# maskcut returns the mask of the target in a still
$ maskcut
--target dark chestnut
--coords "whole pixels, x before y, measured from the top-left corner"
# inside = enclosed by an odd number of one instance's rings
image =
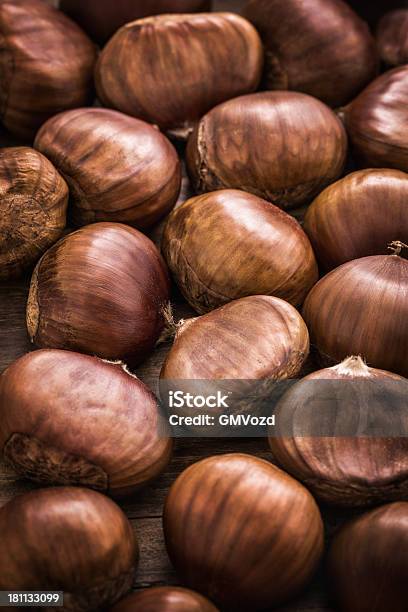
[[[295,92],[263,92],[234,99],[218,106],[204,116],[189,139],[187,151],[187,165],[189,174],[196,191],[203,192],[226,188],[242,189],[264,198],[283,208],[292,208],[308,202],[324,188],[339,177],[344,167],[347,145],[347,138],[341,122],[331,110],[320,101],[304,94]]]
[[[51,163],[43,155],[28,147],[0,148],[0,281],[18,277],[27,269],[31,267],[46,250],[61,237],[66,224],[66,213],[68,202],[68,186]]]
[[[183,13],[207,11],[211,10],[211,0],[118,0],[114,2],[108,0],[68,0],[60,0],[60,8],[81,25],[93,39],[103,45],[120,27],[129,22],[152,15],[172,13]]]
[[[401,256],[406,247],[397,241],[393,246],[394,254],[371,256],[347,262],[322,278],[311,290],[304,304],[303,315],[309,330],[312,345],[316,346],[324,363],[337,363],[350,355],[361,355],[367,362],[369,366],[386,370],[408,377],[408,260]]]
[[[63,348],[96,355],[111,360],[120,359],[132,365],[143,360],[154,347],[164,326],[163,309],[169,298],[169,281],[165,264],[154,244],[145,236],[138,231],[125,225],[110,223],[98,223],[83,228],[69,235],[48,250],[38,263],[32,278],[27,308],[27,326],[30,339],[40,348]]]
[[[233,13],[201,13],[203,14],[162,15],[132,22],[121,28],[109,42],[101,53],[95,73],[98,96],[104,105],[158,125],[163,129],[183,137],[202,116],[217,104],[234,97],[256,90],[261,77],[263,62],[263,51],[260,39],[255,29],[248,21]]]
[[[25,139],[31,139],[42,124],[56,112],[85,105],[91,101],[93,96],[93,71],[96,58],[96,48],[81,29],[64,14],[48,4],[39,0],[0,0],[0,26],[2,34],[2,52],[0,62],[0,118],[5,127],[16,135]]]
[[[230,301],[250,295],[272,295],[283,299],[294,305],[300,305],[318,277],[316,261],[308,239],[295,219],[271,204],[251,194],[236,190],[222,190],[193,198],[174,210],[168,220],[163,236],[162,249],[177,283],[188,302],[200,313],[204,313]]]
[[[180,162],[173,146],[164,135],[147,123],[111,110],[96,108],[83,108],[62,113],[48,120],[37,134],[34,146],[51,160],[68,182],[70,189],[70,201],[71,217],[75,225],[84,225],[99,221],[113,221],[127,223],[142,229],[149,227],[170,211],[177,200],[181,182]]]
[[[150,588],[130,595],[121,601],[112,608],[110,612],[218,612],[217,608],[208,600],[199,594],[184,588],[167,586]]]
[[[373,27],[377,24],[378,20],[388,11],[406,7],[406,0],[347,0],[347,3],[366,21]]]
[[[267,89],[301,91],[320,99],[332,107],[338,107],[348,102],[372,80],[378,71],[378,59],[375,42],[366,23],[342,0],[284,0],[250,0],[244,9],[244,14],[255,26],[261,35],[266,51],[265,85]]]
[[[129,592],[134,579],[138,558],[138,548],[135,535],[129,522],[121,510],[113,501],[97,492],[81,488],[61,487],[33,491],[14,498],[0,510],[0,589],[5,590],[28,590],[63,591],[64,607],[53,608],[51,603],[48,609],[55,609],[79,612],[90,612],[111,605]]]
[[[408,392],[408,380],[393,373],[368,367],[360,357],[349,357],[339,365],[312,373],[295,384],[280,400],[274,410],[277,422],[285,423],[284,436],[277,436],[273,430],[268,440],[274,457],[285,470],[303,482],[317,497],[325,502],[341,506],[361,506],[387,501],[408,499],[408,437],[403,437],[408,431],[408,416],[406,408]],[[326,435],[319,435],[321,422],[332,424],[332,431],[323,430]],[[366,430],[359,436],[359,428],[362,423],[367,423]],[[394,437],[396,430],[401,431],[401,437]]]
[[[327,271],[348,261],[370,255],[386,254],[390,243],[399,239],[408,244],[408,174],[393,169],[368,169],[352,173],[328,187],[317,197],[307,211],[304,221],[304,229],[311,242],[321,269]]]
[[[386,72],[372,82],[345,110],[345,123],[355,155],[359,163],[365,167],[396,168],[408,172],[408,137],[406,127],[408,120],[408,65],[406,65]]]
[[[8,367],[0,377],[0,447],[6,460],[19,473],[38,482],[87,486],[117,496],[130,494],[158,476],[165,468],[170,458],[172,446],[165,423],[153,393],[121,364],[110,363],[94,357],[62,350],[40,350],[27,354]]]
[[[165,504],[163,521],[167,549],[176,569],[187,585],[205,594],[223,609],[256,611],[276,605],[294,596],[309,581],[315,570],[323,550],[323,528],[320,513],[312,496],[302,485],[268,462],[253,456],[236,453],[205,458],[184,470],[172,486]]]
[[[407,606],[408,544],[408,503],[400,502],[380,507],[356,519],[342,528],[333,543],[329,553],[328,572],[340,612],[406,612]]]
[[[408,8],[387,12],[380,21],[377,31],[377,44],[380,56],[383,62],[389,66],[398,66],[408,63]]]

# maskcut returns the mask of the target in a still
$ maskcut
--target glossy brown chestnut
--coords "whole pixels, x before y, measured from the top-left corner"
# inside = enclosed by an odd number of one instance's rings
[[[272,431],[269,442],[274,457],[285,470],[301,481],[322,501],[341,506],[357,506],[395,500],[408,499],[408,437],[391,437],[390,412],[395,415],[397,426],[408,430],[408,415],[406,407],[408,392],[408,380],[395,374],[367,367],[360,357],[349,357],[339,365],[312,373],[298,382],[283,396],[274,410],[278,422],[284,422],[300,435],[277,436]],[[370,435],[358,436],[358,428],[363,421],[370,422],[371,418],[377,430]],[[318,436],[319,421],[332,422],[335,435]]]
[[[40,350],[28,354],[15,362],[0,376],[0,447],[6,460],[18,473],[38,482],[87,486],[115,496],[122,496],[132,493],[160,474],[170,459],[172,444],[155,397],[148,388],[122,365],[107,362],[97,358],[67,351],[53,350]]]
[[[118,0],[114,2],[108,0],[68,0],[61,0],[60,8],[81,25],[93,39],[102,44],[106,42],[120,27],[129,22],[152,15],[172,13],[185,13],[199,11],[209,11],[211,7],[211,0]]]
[[[240,16],[230,13],[203,13],[198,15],[193,14],[156,16],[133,22],[121,28],[109,42],[100,56],[95,74],[98,96],[104,105],[158,125],[163,129],[184,136],[195,123],[208,111],[217,104],[234,97],[256,90],[261,77],[263,62],[263,50],[259,36],[251,24]]]
[[[65,15],[48,4],[39,0],[0,0],[0,20],[2,53],[0,61],[0,118],[6,128],[16,135],[26,139],[31,139],[41,125],[56,112],[90,103],[93,95],[93,70],[96,59],[96,48],[81,29]]]
[[[335,539],[330,550],[328,568],[331,581],[338,604],[338,609],[342,612],[395,612],[406,612],[407,607],[406,588],[408,569],[408,503],[401,502],[382,506],[360,517],[343,527]]]
[[[377,31],[377,44],[380,56],[383,62],[389,66],[398,66],[408,63],[408,9],[401,9],[386,13],[379,23]]]
[[[205,115],[189,139],[187,151],[187,165],[189,174],[196,191],[203,192],[226,188],[242,189],[264,198],[283,208],[292,208],[308,202],[324,188],[339,177],[343,169],[347,146],[346,134],[340,121],[329,108],[319,101],[304,94],[293,92],[263,92],[231,100],[220,105]]]
[[[14,498],[0,510],[0,538],[2,542],[0,556],[0,589],[5,590],[40,590],[64,592],[64,604],[60,611],[90,612],[111,605],[122,597],[131,589],[138,560],[138,549],[135,535],[129,522],[121,510],[113,501],[97,492],[80,488],[61,487],[33,491]]]
[[[164,509],[164,532],[168,552],[179,574],[188,585],[206,595],[223,609],[255,611],[275,605],[295,595],[310,579],[321,556],[323,545],[323,529],[320,514],[314,499],[304,487],[281,470],[264,460],[244,454],[228,454],[204,459],[186,469],[171,487]]]
[[[165,379],[198,380],[233,379],[250,380],[269,379],[278,380],[297,376],[309,353],[309,337],[305,323],[295,308],[283,300],[273,297],[260,295],[248,297],[233,301],[207,314],[195,319],[188,319],[178,328],[173,345],[162,368],[161,377]]]
[[[250,295],[272,295],[283,299],[294,305],[300,305],[318,277],[316,261],[309,241],[296,220],[273,205],[253,195],[238,190],[221,190],[190,199],[171,213],[164,231],[162,249],[171,270],[184,296],[197,312],[204,313],[230,301]]]
[[[100,221],[116,221],[130,224],[142,229],[149,227],[170,211],[176,202],[180,190],[181,178],[180,162],[173,146],[164,135],[147,123],[111,110],[96,108],[83,108],[62,113],[52,118],[43,125],[36,137],[34,146],[51,160],[66,179],[70,188],[70,203],[72,220],[78,226]]]
[[[28,147],[0,148],[0,281],[18,277],[28,268],[33,265],[46,250],[61,237],[66,224],[66,213],[68,202],[68,187],[63,179],[51,163],[43,155]]]
[[[27,327],[30,338],[35,345],[42,348],[62,348],[96,355],[111,360],[120,359],[132,365],[143,360],[153,348],[164,326],[162,310],[169,298],[169,281],[165,264],[155,246],[148,238],[133,228],[124,225],[111,223],[97,223],[81,229],[61,240],[47,251],[37,265],[32,278],[27,308]]]
[[[348,102],[376,76],[378,69],[378,59],[374,40],[368,27],[348,5],[341,0],[284,0],[250,0],[244,9],[244,15],[254,24],[261,36],[266,49],[265,84],[267,89],[301,91],[320,99],[332,107],[340,106]]]
[[[408,91],[408,65],[406,65],[386,72],[371,83],[345,110],[345,123],[356,157],[361,165],[367,167],[396,168],[408,172],[408,138],[406,127],[408,120],[408,107],[407,103]]]
[[[306,299],[303,310],[303,316],[308,327],[312,345],[316,346],[324,363],[338,362],[350,355],[361,355],[370,366],[408,376],[408,261],[398,254],[402,247],[395,247],[395,254],[366,257],[348,262],[337,268],[321,279],[313,288]]]
[[[188,589],[177,587],[155,587],[131,594],[112,608],[111,612],[218,612],[216,607],[204,597]]]
[[[304,229],[310,240],[322,271],[328,271],[348,261],[370,255],[384,254],[388,253],[387,246],[398,239],[408,244],[408,174],[393,169],[368,169],[352,173],[328,187],[317,197],[307,211],[304,221]]]

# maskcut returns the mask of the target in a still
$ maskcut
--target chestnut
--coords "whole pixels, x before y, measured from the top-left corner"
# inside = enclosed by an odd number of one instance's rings
[[[228,99],[256,90],[261,77],[263,62],[263,51],[260,39],[255,29],[248,21],[233,13],[200,13],[202,14],[161,15],[132,22],[120,29],[103,49],[96,67],[95,78],[98,96],[104,105],[158,125],[161,129],[172,132],[176,136],[184,137],[201,117],[214,106]]]
[[[114,603],[131,590],[138,560],[138,548],[135,535],[129,522],[119,507],[108,498],[92,490],[73,487],[62,487],[32,491],[14,498],[0,509],[0,538],[1,542],[0,565],[0,590],[37,590],[64,591],[64,606],[58,609],[79,612],[91,612]]]
[[[167,406],[170,391],[176,392],[181,390],[194,395],[202,388],[202,381],[209,381],[205,386],[205,394],[210,394],[216,381],[215,391],[231,396],[227,411],[222,405],[201,410],[198,414],[207,415],[215,419],[212,425],[188,426],[189,430],[201,436],[222,436],[238,430],[228,430],[216,420],[223,414],[248,414],[252,416],[263,415],[266,401],[268,414],[272,394],[277,386],[275,382],[297,376],[309,354],[309,336],[305,323],[296,309],[281,299],[268,296],[249,296],[229,303],[205,315],[178,324],[174,343],[162,367],[160,378],[160,393],[164,404],[172,414],[181,417],[193,417],[197,415],[197,408],[185,405],[181,407]]]
[[[408,172],[408,138],[406,128],[408,117],[408,64],[386,72],[372,82],[344,111],[345,123],[356,158],[361,165],[365,167],[396,168]]]
[[[295,308],[281,299],[268,296],[259,295],[242,298],[231,302],[203,316],[193,319],[188,319],[178,326],[173,345],[165,360],[160,375],[162,379],[199,380],[228,380],[239,379],[243,380],[282,379],[294,377],[298,374],[309,353],[309,340],[307,328],[301,316]]]
[[[82,228],[62,239],[44,254],[33,273],[27,307],[27,328],[31,341],[39,348],[60,348],[93,354],[110,360],[120,359],[133,365],[143,360],[154,347],[164,327],[163,307],[169,300],[169,280],[166,267],[154,244],[137,230],[124,225],[112,223],[98,223]]]
[[[379,70],[375,42],[366,23],[342,0],[284,0],[250,0],[245,7],[244,14],[254,25],[260,34],[266,50],[265,85],[267,89],[278,90],[297,90],[311,95],[334,107],[341,106],[348,102],[372,80]]]
[[[408,216],[407,212],[408,190],[408,174],[392,169],[369,169],[354,172],[326,188],[314,201],[307,211],[303,227],[311,242],[321,269],[326,272],[348,261],[370,255],[384,254],[388,252],[387,245],[398,239],[408,243]]]
[[[377,31],[377,44],[380,56],[383,62],[389,66],[398,66],[408,63],[408,8],[387,12],[380,21]]]
[[[407,607],[406,586],[408,571],[408,502],[400,502],[379,507],[347,524],[342,528],[333,543],[329,553],[328,572],[338,604],[338,609],[342,612],[397,612],[406,612]]]
[[[340,120],[330,109],[318,100],[304,94],[295,92],[263,92],[237,98],[218,106],[204,116],[189,139],[187,150],[187,166],[192,183],[197,192],[203,192],[226,188],[242,189],[264,198],[283,208],[292,208],[307,203],[324,188],[339,177],[344,167],[347,147],[347,138]]]
[[[272,295],[283,299],[295,306],[301,304],[318,277],[317,265],[309,240],[296,220],[275,206],[251,194],[236,190],[222,190],[192,198],[173,211],[167,222],[163,236],[162,249],[168,264],[181,291],[192,307],[201,314],[236,299],[251,295]]]
[[[393,247],[394,253],[390,255],[381,255],[365,257],[345,263],[322,278],[310,291],[303,308],[303,315],[311,336],[311,343],[316,346],[324,363],[336,363],[350,355],[361,355],[367,362],[369,366],[394,372],[406,377],[408,373],[408,260],[402,257],[402,251],[406,247],[401,243],[395,242]]]
[[[79,27],[63,13],[41,0],[0,0],[0,27],[2,34],[2,53],[0,61],[0,119],[5,127],[14,134],[25,139],[31,139],[42,124],[55,113],[67,109],[82,106],[92,101],[93,95],[93,71],[96,58],[96,47]]]
[[[110,612],[218,612],[217,608],[209,601],[199,594],[185,588],[164,586],[166,587],[153,587],[130,595],[121,601],[112,608]]]
[[[35,481],[50,484],[64,484],[88,486],[117,497],[130,494],[156,477],[164,470],[170,459],[172,443],[154,394],[121,364],[110,363],[97,358],[72,352],[52,349],[35,351],[19,359],[6,369],[0,377],[0,447],[6,460],[18,473]]]
[[[71,219],[76,226],[101,221],[113,221],[127,223],[142,229],[148,228],[171,210],[177,200],[181,183],[181,172],[179,159],[173,145],[156,129],[144,122],[111,110],[96,108],[84,108],[64,112],[50,119],[42,126],[35,139],[34,146],[52,161],[68,182],[70,189],[70,205]]]
[[[68,202],[68,188],[64,180],[50,162],[43,155],[28,147],[8,147],[0,149],[0,280],[6,280],[20,276],[26,269],[30,268],[49,247],[61,237],[66,224],[66,213]]]
[[[339,365],[312,373],[295,384],[280,400],[274,410],[278,423],[285,424],[284,435],[278,435],[271,429],[269,442],[274,457],[282,468],[301,481],[322,501],[340,506],[360,506],[387,501],[408,499],[408,437],[404,437],[403,429],[408,430],[406,399],[408,395],[408,380],[392,373],[368,367],[360,357],[349,357]],[[358,436],[359,427],[364,422],[368,423],[363,435]],[[401,437],[393,437],[396,431],[401,431]],[[331,423],[333,429],[327,430],[326,423]],[[374,424],[375,430],[369,433]]]
[[[171,13],[185,13],[199,11],[209,11],[211,7],[211,0],[164,0],[115,0],[85,0],[60,0],[60,8],[79,24],[96,41],[103,44],[122,26],[127,23],[151,15]]]
[[[223,608],[254,611],[276,605],[292,597],[309,581],[315,570],[323,550],[323,527],[319,510],[312,496],[302,485],[276,467],[264,460],[244,454],[234,453],[204,459],[184,470],[172,486],[165,503],[163,522],[167,550],[177,571],[187,585],[203,593]]]

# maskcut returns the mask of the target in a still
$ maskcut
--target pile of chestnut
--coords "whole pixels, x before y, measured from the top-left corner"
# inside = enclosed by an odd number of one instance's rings
[[[321,505],[365,509],[342,527],[328,547],[326,566],[333,605],[343,612],[407,612],[408,561],[408,10],[403,1],[347,2],[340,0],[248,0],[240,14],[215,11],[210,0],[61,0],[59,10],[43,0],[0,0],[0,120],[13,146],[0,148],[0,282],[11,281],[31,274],[26,323],[33,350],[9,366],[0,377],[0,451],[17,474],[44,486],[15,498],[0,509],[0,590],[64,590],[64,610],[79,612],[206,612],[272,609],[297,596],[312,579],[325,551]],[[138,564],[138,539],[117,501],[133,495],[165,471],[173,451],[172,430],[156,396],[133,372],[164,341],[170,346],[160,374],[161,381],[263,381],[266,398],[276,380],[299,379],[281,396],[273,412],[294,427],[292,436],[269,433],[270,461],[238,452],[207,457],[184,470],[172,485],[164,506],[163,527],[168,554],[184,587],[161,587],[130,594]],[[313,422],[368,421],[375,415],[376,436],[296,435],[313,429]],[[175,323],[170,305],[175,285],[198,316]],[[180,197],[184,163],[195,197]],[[401,436],[380,435],[392,418],[400,425]],[[161,222],[161,251],[149,237]],[[329,381],[344,381],[335,394],[326,392]],[[252,408],[243,390],[239,407]]]

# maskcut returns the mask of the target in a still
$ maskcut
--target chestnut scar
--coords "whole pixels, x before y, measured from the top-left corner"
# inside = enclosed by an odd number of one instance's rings
[[[4,446],[4,459],[20,474],[35,481],[62,485],[71,484],[85,486],[100,491],[106,492],[109,488],[109,481],[108,476],[102,468],[88,461],[82,457],[71,454],[43,442],[33,436],[17,433],[13,433]]]

